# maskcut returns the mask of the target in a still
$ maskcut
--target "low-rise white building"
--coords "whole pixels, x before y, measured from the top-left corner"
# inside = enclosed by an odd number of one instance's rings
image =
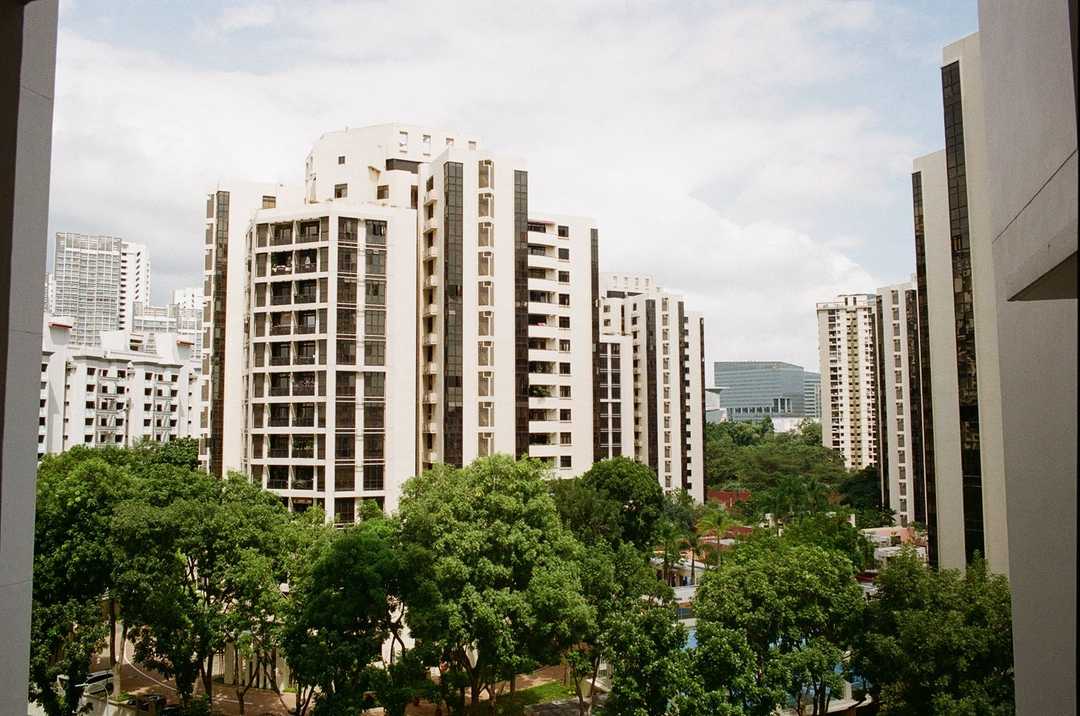
[[[193,360],[191,340],[171,334],[157,334],[154,349],[147,347],[142,336],[123,331],[102,331],[99,346],[76,345],[72,341],[73,321],[69,318],[46,315],[44,320],[39,415],[38,454],[59,453],[75,446],[130,446],[147,439],[157,442],[166,442],[181,437],[198,437],[198,414],[201,408],[198,367]]]

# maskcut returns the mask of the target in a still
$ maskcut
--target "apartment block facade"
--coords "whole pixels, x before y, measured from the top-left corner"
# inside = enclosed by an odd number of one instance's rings
[[[175,334],[159,334],[154,348],[147,347],[140,335],[124,331],[107,331],[100,334],[99,346],[83,346],[72,341],[74,322],[65,317],[46,315],[44,321],[41,370],[38,440],[38,457],[51,453],[59,453],[76,446],[131,446],[143,440],[167,442],[180,437],[197,437],[199,432],[200,384],[191,341]]]
[[[547,464],[553,477],[576,477],[605,456],[629,455],[652,463],[668,489],[687,487],[703,500],[703,321],[678,298],[655,290],[651,311],[642,300],[618,305],[632,323],[652,314],[657,326],[650,335],[600,323],[599,231],[592,219],[533,211],[528,203],[528,172],[522,160],[487,152],[475,140],[411,125],[384,125],[324,134],[307,155],[303,189],[271,185],[232,185],[207,197],[203,460],[210,472],[243,471],[299,511],[318,504],[335,523],[351,523],[364,499],[395,510],[402,482],[434,464],[463,465],[489,454],[528,455]],[[653,407],[654,433],[634,443],[635,405]],[[636,369],[636,353],[653,355],[652,394],[644,398],[646,371]]]
[[[804,412],[804,417],[814,420],[820,420],[821,416],[821,377],[820,373],[808,371],[804,371],[804,390],[803,394]]]
[[[653,468],[664,490],[685,489],[698,501],[704,501],[703,431],[705,422],[704,351],[704,322],[701,314],[687,311],[683,297],[663,290],[652,277],[634,274],[601,273],[600,330],[630,337],[630,355],[622,358],[624,369],[628,356],[630,373],[623,376],[632,384],[633,410],[632,421],[622,420],[623,429],[632,430],[633,458]]]
[[[878,463],[878,419],[877,414],[879,337],[876,294],[851,294],[838,296],[835,300],[816,304],[821,380],[821,419],[823,445],[841,451],[848,469],[861,469]]]
[[[402,477],[411,475],[414,467],[415,385],[415,212],[341,200],[256,211],[249,236],[250,276],[244,371],[246,388],[243,468],[252,479],[279,494],[294,512],[318,505],[339,525],[354,522],[361,500],[370,500],[387,509],[395,509]]]
[[[137,307],[148,305],[150,300],[150,257],[146,245],[123,241],[121,257],[119,292],[119,329],[127,331],[132,329],[132,321]]]
[[[882,504],[893,511],[898,524],[906,526],[913,522],[927,524],[924,463],[922,392],[917,291],[915,281],[909,281],[880,288],[877,293],[879,342],[878,390],[878,464],[882,490]]]

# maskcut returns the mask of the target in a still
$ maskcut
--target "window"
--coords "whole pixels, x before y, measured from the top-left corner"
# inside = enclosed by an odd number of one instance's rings
[[[431,136],[426,134],[422,135],[422,149],[424,154],[430,154],[431,148]]]
[[[386,315],[385,311],[373,310],[365,310],[365,335],[370,336],[384,336],[386,332],[385,329],[385,319]]]
[[[344,155],[340,155],[337,157],[337,161],[338,165],[344,165],[346,162],[346,158]]]
[[[389,189],[388,185],[377,185],[377,194],[376,198],[379,200],[384,200],[389,198]]]
[[[347,197],[348,193],[348,184],[338,184],[334,186],[334,198],[339,199]]]
[[[363,466],[363,491],[380,491],[384,489],[384,466],[377,464],[368,464]]]
[[[271,209],[276,208],[276,196],[264,195],[261,202],[261,208],[266,209]]]
[[[365,281],[365,297],[367,305],[385,305],[385,282],[379,281]]]
[[[559,409],[559,420],[562,422],[569,422],[571,419],[571,410],[567,408]]]
[[[364,398],[385,397],[385,374],[377,372],[364,373]]]
[[[371,366],[380,366],[385,365],[385,343],[381,341],[365,341],[365,364]]]
[[[567,248],[558,248],[558,260],[569,260],[570,256],[569,249]]]
[[[570,316],[559,316],[559,328],[567,329],[570,328]]]
[[[572,445],[572,433],[568,432],[560,432],[560,445]]]
[[[568,238],[570,234],[569,233],[569,227],[562,225],[558,225],[557,229],[557,233],[558,237],[564,238]]]
[[[558,281],[561,283],[569,283],[570,279],[570,275],[568,271],[558,271]],[[610,311],[610,306],[606,305],[604,307],[605,312]]]
[[[572,457],[564,455],[560,457],[560,468],[572,468]]]
[[[405,150],[408,146],[408,131],[399,131],[399,147]]]
[[[383,275],[386,273],[386,252],[381,250],[371,249],[367,249],[365,254],[366,262],[365,268],[368,274]]]

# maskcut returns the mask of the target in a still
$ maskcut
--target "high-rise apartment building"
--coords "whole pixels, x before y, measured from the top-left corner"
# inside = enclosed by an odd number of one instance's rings
[[[878,463],[877,405],[878,363],[877,299],[874,294],[839,295],[835,300],[816,304],[821,375],[821,419],[823,445],[841,451],[848,469],[860,469]]]
[[[655,290],[645,299],[624,302],[628,322],[655,320],[652,333],[600,327],[598,231],[592,220],[529,210],[527,172],[522,161],[482,150],[474,140],[413,126],[383,125],[322,135],[306,159],[304,190],[265,185],[211,193],[207,212],[204,460],[213,473],[239,469],[280,495],[294,511],[318,505],[337,523],[351,523],[364,499],[394,510],[402,481],[439,462],[459,466],[493,453],[528,455],[547,463],[555,477],[579,476],[601,457],[625,453],[651,463],[668,489],[686,487],[702,500],[703,326],[699,315],[687,314],[681,298]],[[652,433],[634,443],[634,408],[652,417]],[[644,362],[648,354],[654,370],[647,388]]]
[[[945,47],[941,69],[945,150],[915,160],[912,178],[914,212],[926,507],[931,560],[944,567],[963,567],[978,551],[994,571],[1008,574],[1011,583],[1017,714],[1075,713],[1076,556],[1077,164],[1077,3],[981,3],[979,7],[980,32]]]
[[[884,506],[893,510],[897,522],[903,526],[913,522],[927,524],[925,487],[922,400],[922,382],[916,285],[914,280],[880,288],[877,294],[878,340],[878,464]]]
[[[979,36],[974,34],[945,48],[941,73],[945,118],[945,150],[916,160],[912,180],[915,211],[918,333],[925,342],[920,348],[924,468],[923,479],[931,561],[943,567],[962,568],[977,552],[985,557],[993,570],[1007,575],[1009,569],[1003,443],[1003,416],[997,321],[998,303],[988,200],[986,129]]]
[[[714,384],[719,390],[719,408],[726,408],[728,421],[756,421],[765,418],[807,418],[806,399],[806,373],[801,366],[779,361],[718,361],[713,364]]]
[[[52,281],[52,309],[55,314],[72,318],[74,322],[72,340],[79,345],[98,345],[102,331],[130,330],[134,306],[148,303],[150,286],[148,251],[144,245],[127,242],[114,237],[57,232]]]
[[[1080,8],[1076,2],[1011,3],[982,1],[979,16],[987,156],[986,167],[989,232],[995,274],[1002,411],[1017,714],[1076,713],[1077,461],[1077,301],[1078,189],[1077,117]]]
[[[133,316],[131,320],[131,331],[145,336],[149,347],[153,348],[156,334],[161,333],[176,334],[190,341],[193,346],[193,359],[201,363],[203,344],[203,310],[201,306],[197,308],[189,308],[177,303],[172,303],[166,306],[155,306],[147,304],[135,304]]]
[[[147,246],[124,241],[121,258],[121,276],[119,286],[119,330],[132,330],[132,319],[137,306],[148,305],[150,298],[150,261]]]
[[[414,473],[415,460],[415,212],[342,199],[257,211],[253,218],[249,247],[251,267],[245,371],[247,389],[244,467],[253,480],[280,494],[294,512],[318,505],[339,524],[353,523],[361,500],[371,500],[388,509],[395,509],[401,481]]]
[[[633,408],[632,421],[623,415],[622,428],[632,430],[635,459],[652,467],[665,490],[686,489],[698,502],[704,499],[703,433],[705,420],[704,355],[704,323],[701,314],[687,311],[683,297],[660,289],[652,277],[632,274],[601,274],[601,331],[630,336],[630,356],[622,356],[623,366],[630,359]]]
[[[57,314],[69,317],[73,320],[72,341],[82,345],[97,345],[101,331],[118,330],[120,325],[121,299],[120,288],[124,250],[122,240],[114,237],[85,235],[72,233],[56,233],[53,278],[55,285],[54,309]]]
[[[38,458],[47,453],[59,453],[76,446],[131,446],[145,439],[164,443],[179,437],[197,437],[200,407],[200,388],[190,340],[175,334],[158,334],[155,348],[148,348],[140,335],[122,331],[102,331],[98,346],[82,346],[72,342],[73,322],[65,317],[47,315],[44,320],[38,438]]]
[[[216,475],[243,470],[245,385],[245,349],[249,284],[247,272],[249,223],[256,210],[299,201],[304,194],[301,188],[272,183],[235,182],[220,185],[207,195],[204,249],[202,402],[200,459],[205,469]]]

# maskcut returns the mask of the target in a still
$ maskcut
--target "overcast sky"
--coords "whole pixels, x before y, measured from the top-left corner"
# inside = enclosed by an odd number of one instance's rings
[[[941,47],[977,29],[976,0],[885,2],[626,0],[530,2],[181,2],[177,0],[61,0],[49,230],[110,234],[150,245],[154,300],[163,302],[172,288],[201,284],[204,194],[220,177],[302,183],[303,161],[311,144],[323,131],[388,122],[429,125],[479,137],[486,147],[527,159],[532,208],[594,217],[600,225],[601,270],[650,273],[706,315],[707,360],[787,360],[817,370],[815,301],[903,280],[914,271],[909,178],[912,158],[943,146],[939,71]]]

